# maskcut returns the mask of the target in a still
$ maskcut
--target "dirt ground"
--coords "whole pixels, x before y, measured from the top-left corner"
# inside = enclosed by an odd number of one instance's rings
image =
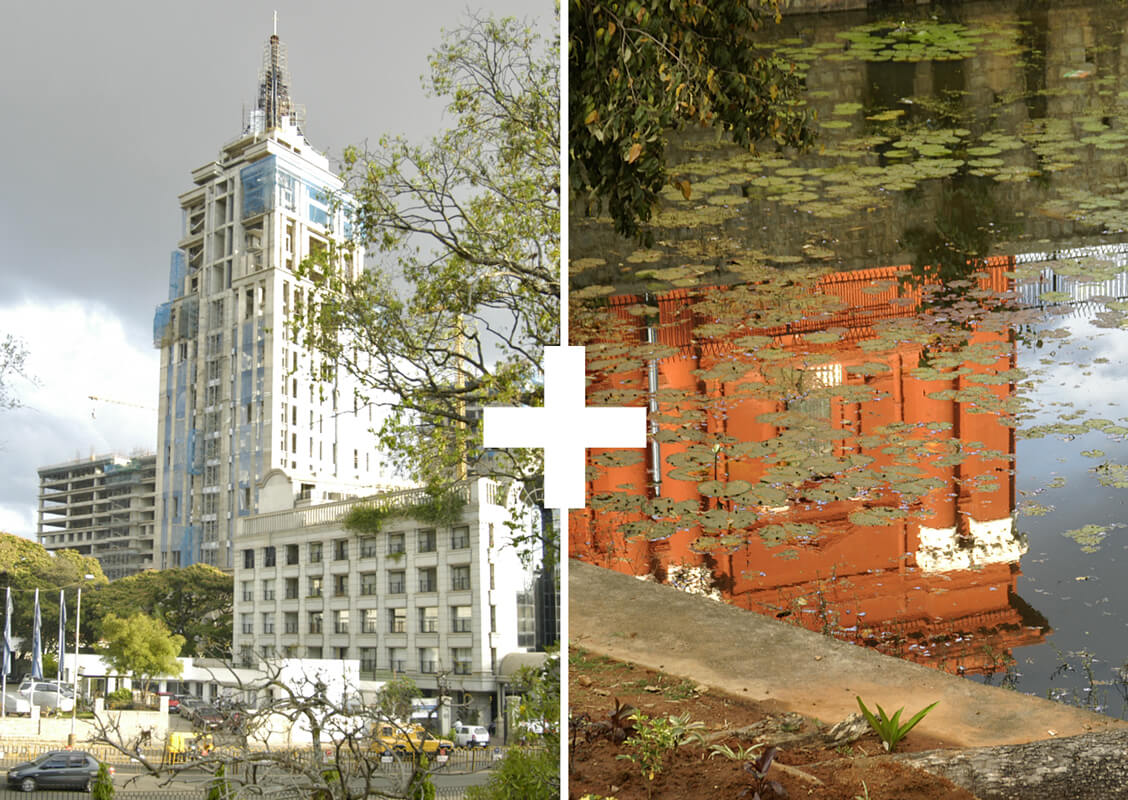
[[[775,731],[766,738],[782,740],[819,729],[814,722],[796,718],[769,704],[727,695],[681,679],[572,648],[570,655],[570,702],[569,800],[579,800],[587,795],[618,800],[646,800],[650,798],[705,798],[712,800],[751,798],[758,789],[762,800],[781,797],[829,800],[975,800],[974,795],[941,778],[896,764],[884,757],[880,740],[872,731],[851,743],[832,748],[821,744],[783,744],[764,780],[778,782],[787,795],[779,794],[768,783],[759,784],[741,762],[711,752],[709,746],[687,743],[665,758],[663,766],[649,782],[636,763],[618,756],[637,752],[609,736],[607,722],[616,702],[631,706],[648,717],[689,714],[691,719],[705,724],[701,732],[711,744],[727,745],[732,750],[752,744],[751,738],[735,731],[758,722]],[[896,746],[899,753],[944,748],[946,743],[913,731]]]

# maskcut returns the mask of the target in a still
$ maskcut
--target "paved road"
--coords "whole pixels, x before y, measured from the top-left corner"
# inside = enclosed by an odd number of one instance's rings
[[[190,770],[183,773],[170,783],[148,775],[143,775],[128,768],[118,767],[114,778],[115,788],[118,792],[137,796],[143,793],[151,794],[155,798],[167,796],[171,793],[188,792],[201,796],[209,778],[203,771]],[[489,772],[483,771],[471,773],[436,773],[433,778],[436,788],[450,790],[483,784],[489,779]],[[29,798],[27,794],[3,786],[7,771],[0,770],[0,799]],[[79,799],[87,796],[78,792],[59,791],[41,792],[29,797],[41,796],[46,800],[72,797]]]

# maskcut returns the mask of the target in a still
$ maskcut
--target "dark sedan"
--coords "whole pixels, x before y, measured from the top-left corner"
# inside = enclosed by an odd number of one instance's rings
[[[69,788],[90,791],[98,772],[100,764],[91,754],[80,751],[54,751],[42,755],[33,761],[17,765],[7,771],[7,782],[10,787],[18,787],[25,792],[31,792],[41,787],[45,789]],[[112,777],[114,768],[110,767],[109,771]]]
[[[226,719],[223,713],[213,706],[203,706],[193,711],[193,724],[196,729],[214,730],[219,728],[225,723]]]

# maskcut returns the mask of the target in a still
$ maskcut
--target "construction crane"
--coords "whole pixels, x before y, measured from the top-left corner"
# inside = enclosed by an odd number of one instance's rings
[[[153,407],[119,400],[90,395],[88,397],[91,401],[109,403],[137,408],[142,410],[155,411]],[[91,408],[91,418],[95,420],[95,409]]]

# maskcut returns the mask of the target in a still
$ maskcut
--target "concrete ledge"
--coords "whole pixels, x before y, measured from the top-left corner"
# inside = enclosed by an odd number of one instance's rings
[[[779,706],[831,724],[857,711],[856,694],[871,707],[878,702],[890,713],[904,705],[907,715],[939,699],[940,703],[916,729],[960,747],[976,747],[1020,743],[1125,725],[1123,721],[1008,690],[984,685],[843,642],[736,608],[573,560],[569,564],[569,644],[685,678],[731,694]]]

